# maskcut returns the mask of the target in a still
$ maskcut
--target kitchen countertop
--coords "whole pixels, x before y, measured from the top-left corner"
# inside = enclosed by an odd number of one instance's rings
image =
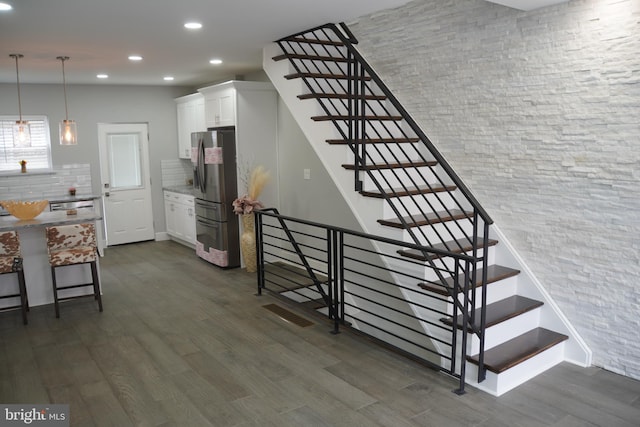
[[[177,185],[173,186],[167,186],[163,187],[163,190],[183,194],[190,195],[194,195],[193,191],[193,187],[189,185]]]
[[[85,201],[99,199],[103,196],[99,195],[95,195],[91,194],[85,195],[79,194],[81,195],[71,196],[67,194],[63,195],[50,196],[32,197],[22,197],[6,198],[1,200],[19,200],[26,201],[47,200],[51,203],[71,202],[78,201]]]
[[[34,197],[22,198],[12,198],[0,199],[0,201],[5,200],[17,200],[28,201],[47,200],[50,204],[67,203],[71,202],[90,201],[94,200],[101,199],[102,195],[92,195],[94,194],[72,196],[68,195],[49,196],[49,197],[44,196],[35,198]],[[0,205],[0,217],[4,217],[10,214]]]
[[[31,228],[62,225],[96,221],[102,219],[101,215],[92,210],[78,210],[77,215],[67,215],[65,211],[43,212],[35,218],[30,220],[21,220],[10,215],[0,217],[0,231],[18,230],[27,228]]]
[[[103,196],[90,194],[88,195],[80,195],[72,196],[68,195],[49,197],[43,197],[42,200],[46,199],[51,203],[61,203],[81,201],[86,201],[99,199]]]

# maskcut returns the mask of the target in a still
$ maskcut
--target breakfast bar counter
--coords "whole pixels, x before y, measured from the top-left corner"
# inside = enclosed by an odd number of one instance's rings
[[[66,211],[61,211],[43,212],[35,218],[30,220],[21,220],[10,215],[0,216],[0,231],[6,231],[15,230],[19,232],[22,230],[32,228],[41,228],[49,226],[53,226],[79,223],[92,222],[102,219],[101,215],[92,210],[86,212],[79,210],[76,215],[67,215]]]
[[[95,223],[103,218],[100,214],[92,210],[87,211],[79,210],[76,215],[67,215],[66,211],[43,212],[35,218],[30,220],[20,220],[12,216],[0,216],[0,231],[16,230],[19,235],[26,286],[30,307],[53,303],[53,296],[51,271],[48,259],[45,227],[81,223]],[[59,282],[67,284],[91,283],[91,275],[88,265],[71,265],[67,267],[57,269],[57,277]],[[0,295],[10,294],[17,286],[17,279],[15,274],[0,275]],[[92,293],[88,288],[78,288],[65,291],[72,295],[83,295]],[[0,299],[0,308],[15,305],[15,301],[8,299]]]

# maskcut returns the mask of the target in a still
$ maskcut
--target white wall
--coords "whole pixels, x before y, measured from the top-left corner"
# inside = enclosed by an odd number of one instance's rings
[[[419,0],[398,8],[364,17],[350,26],[358,41],[361,51],[471,189],[594,351],[594,364],[636,378],[640,378],[640,343],[637,327],[640,310],[640,220],[640,0],[586,0],[574,1],[525,13],[479,0]]]
[[[279,98],[278,109],[278,147],[279,159],[278,184],[280,188],[280,213],[289,216],[360,231],[362,230],[347,204],[314,151],[285,104]],[[310,180],[304,180],[304,169],[310,169]]]
[[[97,123],[147,122],[149,127],[149,149],[151,172],[154,220],[156,232],[165,230],[165,226],[160,162],[164,159],[177,159],[177,142],[176,107],[173,98],[193,92],[191,88],[177,87],[143,86],[71,85],[67,86],[69,117],[78,123],[79,142],[77,146],[60,146],[58,142],[58,122],[64,118],[64,97],[61,85],[43,85],[21,84],[22,115],[44,115],[48,116],[51,132],[52,158],[54,166],[65,164],[90,163],[93,188],[93,193],[100,194],[100,168],[99,161]],[[15,84],[0,84],[0,115],[18,115],[17,92]]]

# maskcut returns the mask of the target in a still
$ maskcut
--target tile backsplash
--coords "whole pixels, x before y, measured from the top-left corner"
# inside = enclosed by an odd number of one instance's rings
[[[66,164],[68,165],[54,166],[51,171],[45,172],[32,172],[0,175],[0,200],[17,199],[46,199],[50,197],[58,197],[68,194],[69,187],[75,187],[78,195],[87,195],[92,194],[91,169],[89,164]]]
[[[172,159],[170,160],[161,160],[161,169],[162,183],[163,187],[187,185],[189,180],[193,179],[193,168],[190,160],[180,159]]]

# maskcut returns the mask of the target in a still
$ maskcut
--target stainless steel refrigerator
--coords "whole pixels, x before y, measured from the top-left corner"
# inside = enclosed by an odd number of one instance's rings
[[[234,214],[232,203],[237,196],[237,183],[235,137],[235,129],[231,127],[224,127],[202,132],[191,133],[191,159],[193,164],[196,223],[196,252],[198,256],[205,260],[221,267],[240,267],[240,262],[238,216]]]

